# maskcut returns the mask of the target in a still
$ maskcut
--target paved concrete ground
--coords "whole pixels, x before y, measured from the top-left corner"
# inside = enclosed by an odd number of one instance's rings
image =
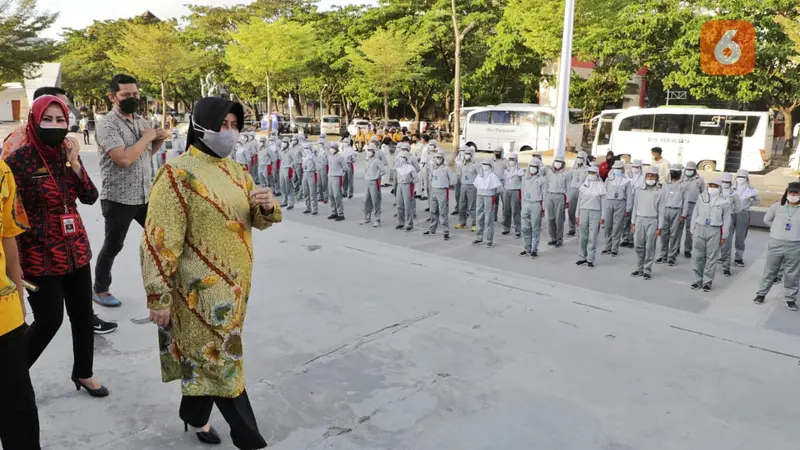
[[[745,267],[726,279],[720,273],[710,294],[691,291],[689,261],[681,258],[677,267],[657,266],[650,282],[628,276],[635,263],[630,249],[617,258],[599,257],[595,270],[575,267],[577,241],[569,239],[559,251],[542,246],[539,260],[519,258],[521,241],[497,235],[495,249],[471,247],[472,233],[454,230],[451,242],[421,236],[426,215],[419,201],[419,220],[413,233],[393,230],[391,195],[384,190],[384,227],[361,227],[362,182],[356,182],[356,198],[345,201],[346,222],[334,222],[301,214],[302,208],[286,212],[284,223],[254,237],[256,267],[245,332],[248,391],[265,438],[277,449],[577,449],[796,449],[800,398],[793,381],[799,371],[800,317],[779,305],[781,289],[775,288],[762,307],[750,302],[763,266],[766,232],[750,233]],[[177,415],[180,385],[160,383],[154,326],[130,322],[147,316],[138,260],[139,226],[133,225],[114,271],[114,291],[125,303],[118,309],[97,308],[102,318],[120,321],[119,332],[96,339],[96,374],[113,392],[108,399],[96,400],[74,390],[68,378],[71,363],[69,329],[65,326],[32,371],[40,412],[45,449],[205,449],[183,430]],[[103,227],[99,205],[81,208],[95,251],[102,245]],[[226,438],[221,448],[231,448],[227,425],[215,411],[211,421]],[[82,158],[99,186],[96,154],[87,151]]]

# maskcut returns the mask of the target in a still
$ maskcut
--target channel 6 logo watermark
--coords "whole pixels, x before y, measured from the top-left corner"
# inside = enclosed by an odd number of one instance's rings
[[[735,76],[748,74],[753,71],[755,64],[756,51],[755,38],[755,29],[752,23],[744,20],[709,20],[702,25],[700,36],[700,63],[701,69],[705,74],[715,76]]]

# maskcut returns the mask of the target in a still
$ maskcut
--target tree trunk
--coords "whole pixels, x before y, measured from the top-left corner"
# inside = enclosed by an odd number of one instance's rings
[[[271,136],[272,132],[272,106],[271,87],[270,78],[268,74],[265,78],[267,90],[267,110],[268,132]]]
[[[162,128],[166,130],[167,106],[167,85],[165,80],[161,80],[161,89],[162,111]]]
[[[420,128],[421,116],[420,109],[416,104],[409,102],[409,105],[412,109],[415,115],[415,122],[414,120],[415,127],[414,132],[419,132]]]
[[[784,124],[785,144],[784,149],[780,149],[782,154],[788,148],[790,154],[793,147],[793,134],[792,136],[793,129],[792,112],[798,106],[792,105],[789,106],[779,106],[775,108],[783,115],[784,119]]]
[[[384,89],[383,95],[384,107],[384,127],[388,126],[389,114],[389,100],[388,89]]]

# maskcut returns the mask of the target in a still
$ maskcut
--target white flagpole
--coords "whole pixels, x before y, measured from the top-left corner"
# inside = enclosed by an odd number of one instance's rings
[[[556,113],[555,122],[555,138],[554,155],[564,158],[566,150],[566,131],[569,118],[568,116],[569,106],[569,93],[571,70],[572,49],[574,14],[575,0],[565,0],[564,20],[560,64],[557,83]]]

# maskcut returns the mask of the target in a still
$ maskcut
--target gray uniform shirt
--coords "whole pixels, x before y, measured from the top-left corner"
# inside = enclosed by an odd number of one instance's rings
[[[704,192],[706,187],[705,181],[697,175],[695,175],[691,178],[687,178],[684,174],[682,181],[686,186],[686,200],[691,203],[696,203],[701,192]]]
[[[564,170],[557,172],[548,167],[545,170],[545,175],[547,179],[548,183],[547,193],[563,194],[567,194],[568,175]]]
[[[344,157],[339,153],[334,154],[329,154],[328,158],[328,162],[329,168],[328,176],[343,176],[345,172],[345,162]]]
[[[152,179],[151,157],[152,153],[152,144],[148,144],[145,150],[133,164],[125,169],[115,163],[109,154],[110,150],[121,147],[127,148],[137,144],[145,129],[152,128],[152,124],[137,114],[133,115],[133,121],[127,118],[114,108],[97,124],[96,135],[102,178],[102,188],[100,194],[100,199],[128,205],[142,205],[148,203]]]
[[[632,180],[627,177],[614,178],[613,176],[609,176],[606,181],[607,199],[620,200],[626,201],[626,212],[631,212],[633,204]]]
[[[386,172],[385,167],[381,161],[376,156],[371,158],[366,159],[365,174],[365,180],[373,181],[381,178]]]
[[[567,177],[568,183],[569,188],[579,189],[584,182],[588,174],[586,165],[580,167],[576,167],[571,171],[567,173]]]
[[[543,202],[546,191],[547,183],[547,178],[541,174],[538,174],[534,176],[527,174],[522,181],[523,200],[530,203],[537,202]]]
[[[632,224],[635,224],[637,217],[658,218],[658,228],[662,228],[664,222],[663,203],[663,194],[660,188],[656,187],[641,187],[635,190],[634,203],[631,218]]]
[[[688,214],[688,201],[685,200],[686,185],[684,183],[676,182],[663,184],[662,189],[665,199],[664,200],[664,206],[667,208],[676,208],[681,210],[680,215],[684,217]]]
[[[595,210],[602,211],[603,203],[605,195],[587,195],[580,191],[578,199],[578,211],[583,210]]]
[[[691,223],[691,233],[695,235],[697,226],[702,225],[717,227],[721,227],[721,238],[726,239],[728,235],[731,222],[732,210],[732,205],[731,200],[720,195],[714,199],[710,199],[706,192],[700,196],[693,212]]]
[[[787,205],[781,205],[780,202],[775,202],[767,211],[763,219],[764,223],[770,226],[770,238],[794,242],[800,242],[800,207],[794,207]]]
[[[504,190],[520,190],[522,185],[522,179],[525,175],[525,171],[516,166],[512,169],[505,169]]]
[[[474,162],[470,161],[458,168],[458,176],[462,184],[467,185],[473,185],[474,181],[477,176],[477,172],[478,168]]]
[[[443,164],[436,168],[432,168],[435,166],[431,165],[431,188],[443,189],[448,188],[455,184],[455,176],[450,170],[447,164]]]

